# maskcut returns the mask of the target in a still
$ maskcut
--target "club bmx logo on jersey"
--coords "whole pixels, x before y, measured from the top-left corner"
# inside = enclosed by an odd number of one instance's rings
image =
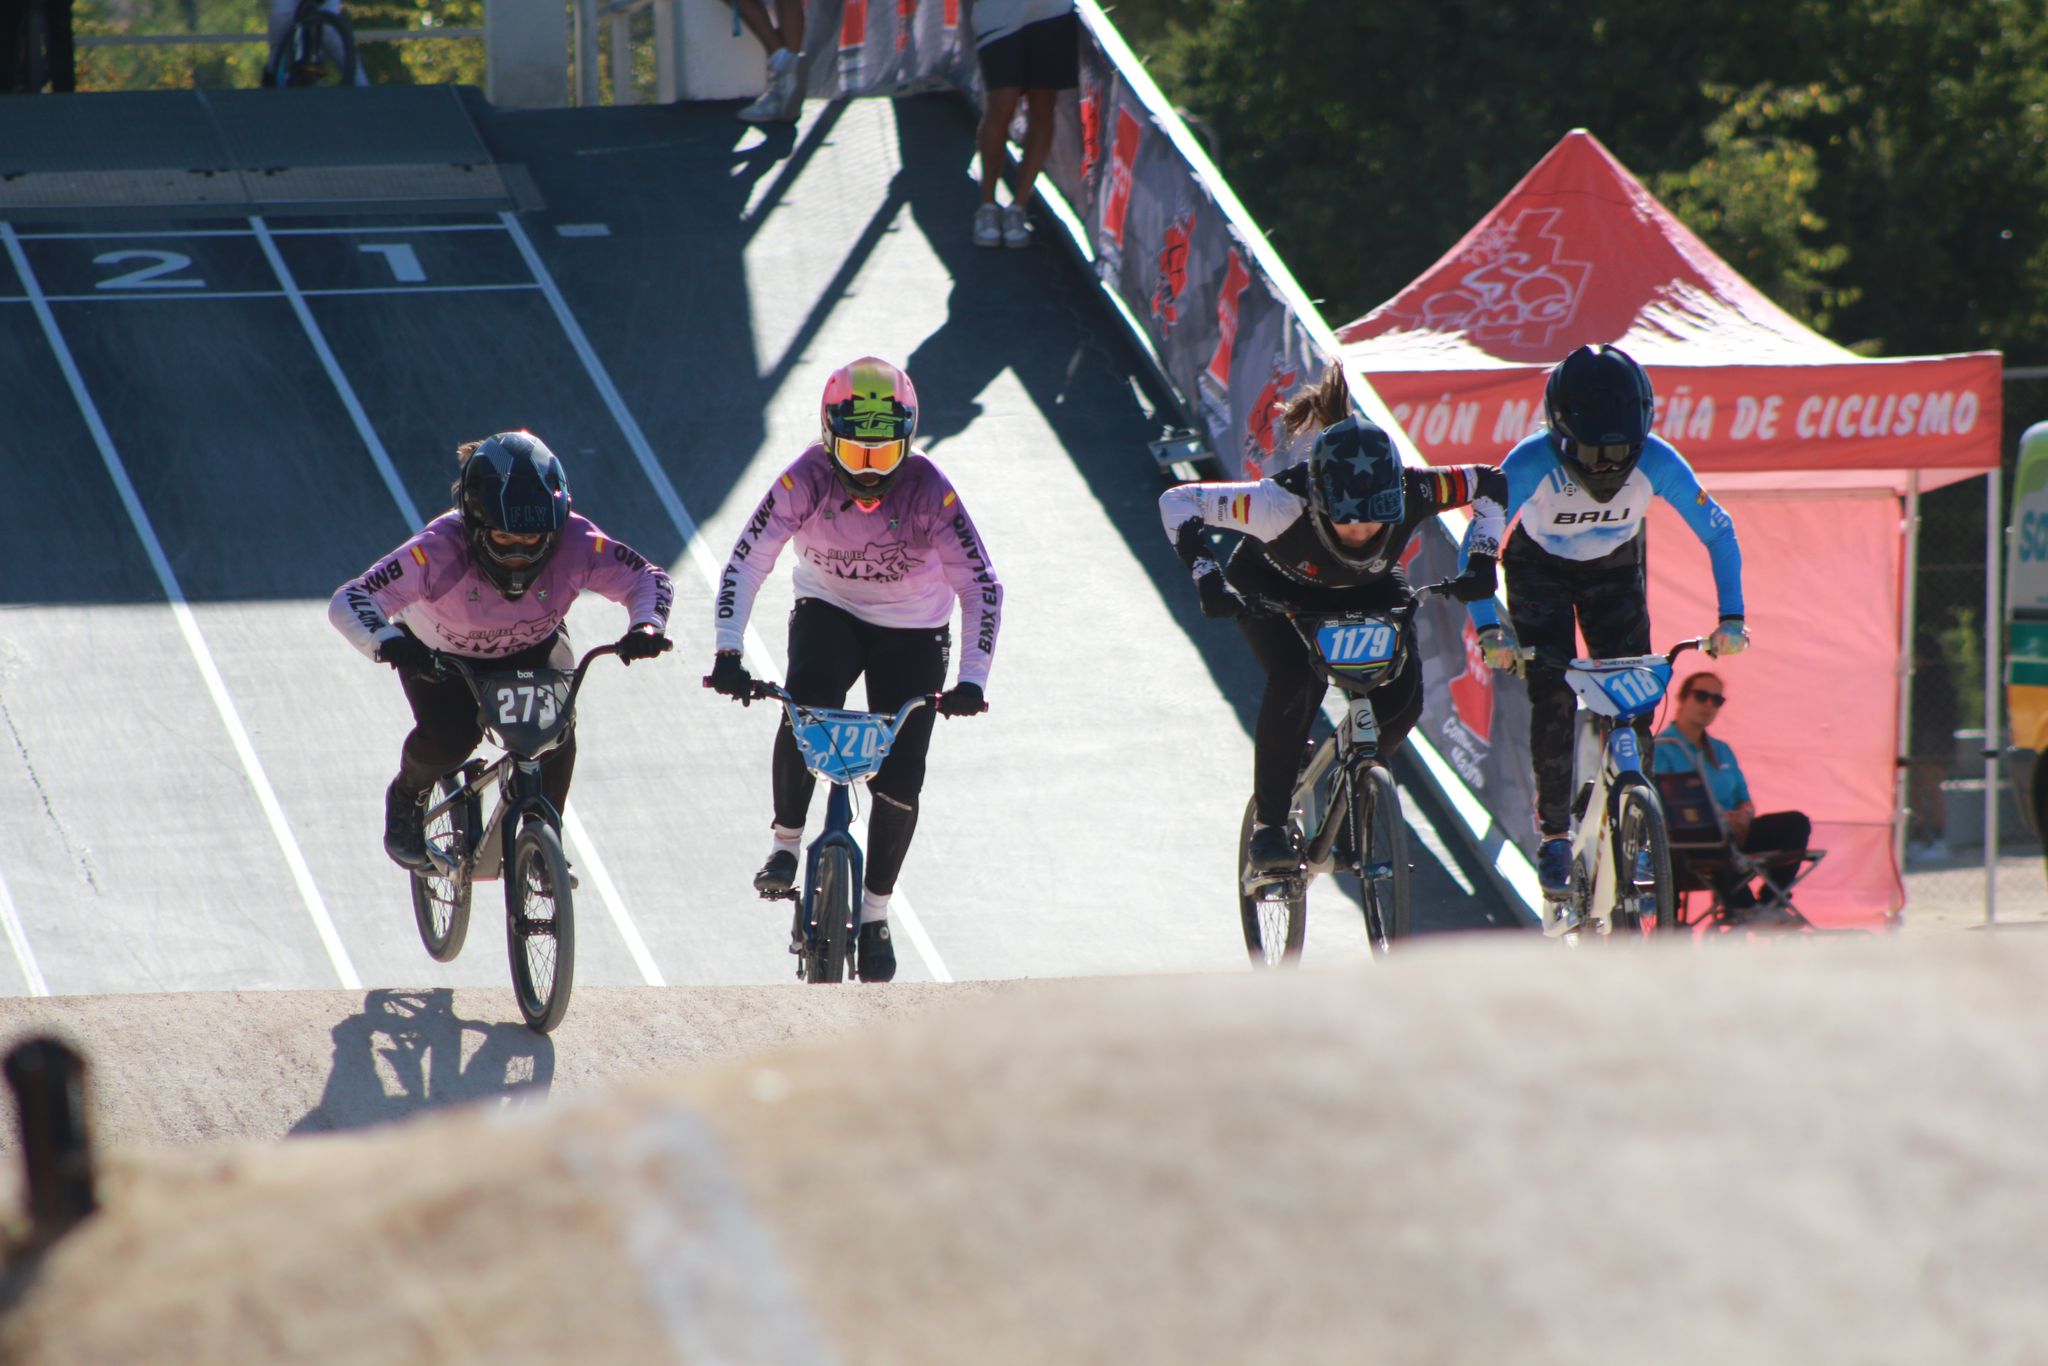
[[[809,549],[808,556],[817,567],[837,578],[866,582],[893,583],[901,581],[925,561],[908,553],[907,543],[902,541],[878,542],[871,540],[859,549]]]
[[[1452,283],[1399,312],[1433,331],[1464,331],[1475,341],[1530,349],[1547,346],[1556,332],[1571,321],[1592,273],[1591,262],[1564,259],[1564,237],[1554,230],[1561,210],[1530,208],[1485,229],[1458,262],[1467,268]]]

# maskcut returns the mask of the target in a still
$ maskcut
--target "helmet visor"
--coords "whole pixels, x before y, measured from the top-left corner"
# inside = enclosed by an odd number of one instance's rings
[[[907,451],[907,441],[900,439],[871,442],[843,437],[833,437],[832,454],[841,467],[852,474],[871,473],[879,477],[891,473],[902,463]]]
[[[1642,449],[1642,443],[1617,443],[1599,445],[1577,444],[1578,461],[1589,469],[1601,472],[1619,470],[1627,466],[1639,457]]]
[[[540,534],[517,534],[493,529],[487,532],[485,539],[485,550],[493,561],[509,569],[519,570],[531,567],[541,559],[547,537]]]

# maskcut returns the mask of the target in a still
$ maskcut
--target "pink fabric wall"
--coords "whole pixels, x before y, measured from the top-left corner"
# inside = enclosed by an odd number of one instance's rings
[[[1673,684],[1697,669],[1712,669],[1724,680],[1729,701],[1712,733],[1733,747],[1760,812],[1801,809],[1814,821],[1813,846],[1830,852],[1796,894],[1798,905],[1817,924],[1878,926],[1903,904],[1891,843],[1896,725],[1901,548],[1899,499],[1885,493],[1770,494],[1727,492],[1716,495],[1734,518],[1743,551],[1746,604],[1755,646],[1744,655],[1713,663],[1692,652],[1680,657]],[[1682,637],[1705,634],[1717,621],[1712,579],[1704,549],[1678,517],[1659,501],[1649,517],[1650,603],[1654,645],[1661,650]],[[1668,702],[1659,729],[1670,720]]]

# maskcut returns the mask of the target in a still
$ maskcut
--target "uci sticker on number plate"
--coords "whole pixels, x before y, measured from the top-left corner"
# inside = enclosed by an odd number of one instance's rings
[[[1395,657],[1398,644],[1398,633],[1394,625],[1384,621],[1370,621],[1330,623],[1319,628],[1317,634],[1318,647],[1327,663],[1336,669],[1362,669],[1385,665]]]

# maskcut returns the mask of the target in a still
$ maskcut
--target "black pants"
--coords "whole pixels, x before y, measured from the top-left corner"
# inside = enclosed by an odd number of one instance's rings
[[[949,628],[889,628],[868,623],[821,599],[798,599],[789,622],[787,690],[801,704],[841,708],[853,683],[865,674],[867,710],[892,713],[913,697],[940,691],[945,685],[950,654]],[[935,712],[926,706],[907,719],[887,757],[868,786],[875,797],[866,858],[865,886],[879,897],[891,893],[913,834]],[[803,827],[817,780],[807,769],[786,718],[776,737],[771,768],[775,821],[786,828]]]
[[[1255,817],[1260,824],[1279,825],[1288,819],[1292,793],[1314,724],[1329,685],[1315,667],[1306,644],[1290,623],[1267,617],[1239,617],[1237,626],[1268,678],[1255,727],[1254,787]],[[1420,717],[1422,706],[1421,665],[1411,637],[1402,669],[1369,694],[1373,713],[1380,730],[1381,755],[1391,756]]]
[[[17,39],[22,33],[28,13],[39,6],[44,10],[46,26],[45,53],[47,75],[52,93],[67,93],[75,90],[75,69],[72,0],[0,0],[0,93],[39,93],[26,88],[28,73],[23,64],[31,56],[17,47]]]
[[[483,740],[476,699],[465,680],[451,674],[437,680],[409,674],[401,681],[416,724],[403,743],[398,781],[401,790],[423,792],[469,757]],[[470,666],[490,671],[574,667],[575,657],[565,629],[538,645],[510,655],[483,659],[463,657]],[[575,764],[576,738],[572,727],[559,746],[541,760],[542,790],[557,812],[564,811]]]
[[[1520,644],[1538,652],[1527,666],[1527,687],[1531,708],[1530,736],[1540,833],[1546,838],[1568,834],[1574,740],[1575,697],[1564,675],[1565,665],[1577,655],[1577,634],[1583,631],[1589,658],[1643,655],[1651,649],[1645,571],[1640,539],[1597,561],[1572,561],[1545,551],[1518,528],[1509,541],[1502,558],[1511,623]],[[1652,718],[1647,715],[1634,723],[1648,746]]]
[[[1811,821],[1803,812],[1788,811],[1756,815],[1749,831],[1738,847],[1745,853],[1784,853],[1787,857],[1762,864],[1764,873],[1779,889],[1785,887],[1798,872],[1801,856],[1807,850],[1811,837]],[[1740,909],[1755,905],[1758,898],[1755,884],[1741,880],[1720,889],[1728,907]]]

